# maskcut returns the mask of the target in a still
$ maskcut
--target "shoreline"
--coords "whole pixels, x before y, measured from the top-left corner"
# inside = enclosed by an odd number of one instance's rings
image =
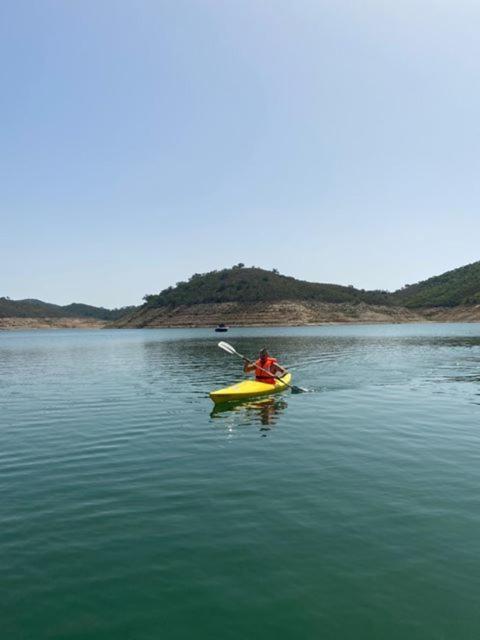
[[[390,323],[399,324],[421,322],[480,322],[480,305],[445,308],[434,308],[412,309],[394,306],[341,303],[324,303],[300,300],[294,301],[289,300],[269,303],[215,303],[154,308],[144,306],[109,325],[113,328],[172,328],[215,327],[221,322],[229,327],[296,326],[318,326],[332,324],[381,324]]]
[[[0,318],[0,330],[66,329],[195,328],[214,329],[221,321],[231,329],[249,327],[300,327],[357,324],[472,323],[480,323],[480,305],[415,309],[375,305],[339,303],[322,303],[298,300],[269,303],[217,303],[188,305],[172,308],[163,307],[159,308],[142,307],[116,321],[108,321],[91,318],[57,317],[8,317]]]
[[[64,323],[56,323],[54,319],[41,319],[45,321],[34,319],[20,319],[24,320],[32,320],[32,322],[13,323],[3,324],[0,318],[0,333],[30,330],[48,330],[52,331],[66,329],[90,330],[107,329],[147,330],[164,329],[209,329],[214,333],[215,326],[210,324],[167,324],[157,325],[151,324],[147,326],[125,326],[121,327],[115,326],[108,322],[85,322],[81,319]],[[341,326],[353,325],[358,326],[381,325],[406,325],[423,324],[428,325],[439,324],[480,324],[480,319],[424,319],[400,320],[361,320],[339,321],[325,321],[313,323],[280,323],[272,322],[229,325],[229,331],[246,328],[291,328]]]

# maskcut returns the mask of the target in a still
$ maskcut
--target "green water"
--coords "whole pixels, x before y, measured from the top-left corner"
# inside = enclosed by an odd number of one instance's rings
[[[294,382],[312,390],[304,395],[281,394],[270,403],[250,404],[215,413],[206,392],[242,378],[240,362],[215,347],[219,337],[207,330],[45,331],[0,334],[0,639],[271,639],[477,639],[480,635],[480,324],[235,329],[225,337],[242,352],[253,354],[266,344],[281,362],[294,367]]]

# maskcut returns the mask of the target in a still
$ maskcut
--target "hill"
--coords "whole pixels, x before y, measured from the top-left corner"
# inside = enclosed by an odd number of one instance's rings
[[[262,325],[295,325],[337,322],[419,322],[427,320],[442,321],[480,321],[480,263],[476,263],[391,293],[384,291],[371,291],[333,284],[307,282],[255,267],[245,268],[242,263],[232,268],[201,274],[194,274],[189,280],[163,290],[159,293],[144,296],[145,304],[126,314],[112,325],[117,327],[210,326],[222,321],[233,326]]]
[[[240,264],[232,268],[201,274],[195,274],[186,282],[180,282],[174,287],[170,287],[155,295],[147,295],[144,299],[148,308],[173,307],[181,305],[190,305],[234,302],[243,303],[272,302],[284,300],[297,300],[333,303],[348,303],[389,304],[390,293],[383,291],[368,291],[357,289],[352,286],[307,282],[279,274],[276,270],[270,271],[254,267],[247,268]]]
[[[13,300],[6,297],[0,297],[0,318],[87,318],[105,321],[112,321],[118,319],[127,313],[133,311],[136,307],[128,307],[110,310],[102,307],[97,307],[79,303],[74,303],[64,306],[48,303],[35,299]]]
[[[405,287],[391,294],[391,301],[395,304],[411,308],[434,307],[456,307],[462,305],[473,305],[480,304],[480,261],[478,261],[417,283]]]

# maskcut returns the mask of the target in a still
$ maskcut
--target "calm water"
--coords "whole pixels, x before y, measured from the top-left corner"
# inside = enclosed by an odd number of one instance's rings
[[[208,330],[43,331],[0,334],[0,639],[21,639],[287,639],[477,639],[480,635],[480,325],[450,324],[233,330],[225,337],[242,352],[253,355],[263,344],[294,370],[294,382],[313,390],[306,395],[281,394],[272,402],[241,405],[234,410],[214,412],[206,392],[242,378],[240,361],[216,348],[219,337]]]

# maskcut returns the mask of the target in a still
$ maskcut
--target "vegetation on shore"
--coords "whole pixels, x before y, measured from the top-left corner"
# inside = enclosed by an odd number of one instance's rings
[[[444,273],[412,285],[408,285],[390,295],[395,304],[411,308],[434,307],[453,307],[463,305],[471,305],[480,304],[480,260],[462,267]]]
[[[158,294],[144,296],[147,308],[173,307],[188,305],[234,302],[244,303],[273,302],[284,300],[299,300],[311,302],[364,304],[390,306],[404,306],[410,308],[445,307],[480,304],[480,261],[479,261],[411,285],[406,286],[392,293],[382,290],[370,291],[349,286],[309,282],[282,275],[275,269],[269,271],[255,267],[246,267],[241,263],[231,268],[200,274],[194,274],[187,282],[180,282],[174,287],[169,287]]]
[[[186,282],[180,282],[174,287],[169,287],[156,295],[146,295],[144,299],[148,307],[173,307],[185,305],[232,302],[249,303],[262,302],[271,302],[283,300],[299,300],[338,303],[355,303],[364,302],[368,304],[387,304],[389,295],[387,291],[368,291],[357,289],[351,286],[307,282],[279,274],[277,270],[270,271],[254,267],[247,268],[241,263],[231,268],[202,274],[195,274]]]

